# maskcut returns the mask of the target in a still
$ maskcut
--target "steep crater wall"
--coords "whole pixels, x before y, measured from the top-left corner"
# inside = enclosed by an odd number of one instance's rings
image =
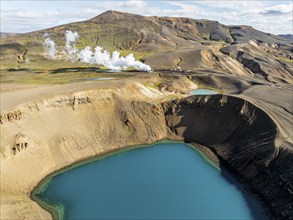
[[[226,168],[236,176],[238,180],[246,186],[264,205],[267,209],[268,214],[277,219],[290,219],[293,215],[293,205],[292,201],[293,195],[293,179],[291,162],[293,161],[293,153],[283,146],[276,147],[275,142],[278,134],[278,130],[274,122],[265,112],[243,99],[221,95],[215,95],[211,96],[194,96],[181,100],[177,100],[164,104],[166,123],[175,139],[183,139],[187,142],[196,143],[207,147],[215,154],[219,161],[220,165]]]

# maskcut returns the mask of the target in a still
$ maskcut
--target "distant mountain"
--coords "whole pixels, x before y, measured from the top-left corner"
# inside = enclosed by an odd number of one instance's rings
[[[260,78],[270,82],[292,82],[293,64],[293,44],[281,37],[259,31],[250,26],[227,26],[215,21],[208,20],[172,17],[159,17],[155,16],[147,17],[133,14],[114,11],[107,11],[91,19],[85,21],[68,24],[0,40],[1,56],[13,56],[10,54],[23,53],[27,49],[32,61],[40,60],[43,55],[43,37],[46,32],[55,42],[59,48],[64,48],[64,35],[66,30],[77,31],[80,36],[77,42],[77,47],[80,49],[88,45],[92,47],[99,45],[110,51],[116,50],[121,51],[125,54],[132,53],[138,58],[149,65],[154,69],[178,69],[189,70],[201,68],[202,69],[214,69],[236,75]]]
[[[0,32],[0,38],[4,38],[12,36],[18,35],[18,33],[10,33],[4,32]]]
[[[279,36],[286,39],[291,41],[292,43],[293,39],[293,35],[291,34],[283,34],[281,35],[277,35]]]

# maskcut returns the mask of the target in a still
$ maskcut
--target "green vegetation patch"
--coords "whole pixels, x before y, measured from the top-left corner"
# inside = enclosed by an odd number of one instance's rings
[[[163,82],[161,81],[157,81],[159,82],[149,83],[145,84],[146,87],[149,87],[154,89],[158,89],[159,85]]]
[[[62,84],[76,82],[91,81],[97,81],[101,78],[112,78],[116,79],[130,77],[135,75],[135,73],[129,72],[112,72],[107,69],[95,66],[88,66],[90,65],[83,66],[71,65],[73,66],[66,65],[55,67],[51,65],[51,70],[48,65],[43,67],[39,66],[34,68],[30,66],[24,66],[24,68],[7,68],[1,69],[0,76],[0,83],[11,83],[34,84]]]
[[[283,61],[288,63],[293,64],[293,60],[285,57],[274,57],[278,60]]]

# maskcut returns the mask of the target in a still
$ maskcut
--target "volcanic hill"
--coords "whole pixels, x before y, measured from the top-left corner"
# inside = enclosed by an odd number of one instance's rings
[[[77,43],[78,48],[101,46],[110,51],[118,50],[124,54],[133,53],[135,57],[148,64],[154,69],[181,69],[186,70],[213,69],[239,76],[254,77],[275,83],[286,82],[292,83],[293,61],[293,43],[279,36],[259,31],[250,26],[226,26],[216,21],[206,20],[198,20],[187,18],[163,17],[150,17],[114,11],[107,11],[89,20],[59,26],[48,29],[0,39],[1,57],[1,63],[16,62],[15,55],[22,56],[26,55],[30,57],[31,66],[43,59],[43,36],[47,32],[60,48],[64,47],[65,31],[69,30],[78,32],[80,37]]]

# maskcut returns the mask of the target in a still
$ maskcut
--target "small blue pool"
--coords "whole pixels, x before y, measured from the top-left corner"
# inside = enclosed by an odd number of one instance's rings
[[[211,95],[218,94],[218,92],[214,90],[204,89],[195,89],[197,90],[193,90],[189,93],[192,95]]]

